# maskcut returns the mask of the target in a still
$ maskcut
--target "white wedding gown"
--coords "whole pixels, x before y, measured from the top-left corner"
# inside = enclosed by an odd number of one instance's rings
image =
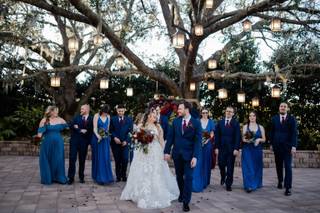
[[[147,155],[140,150],[135,150],[126,185],[121,195],[120,200],[131,200],[137,203],[137,207],[146,209],[163,208],[170,206],[172,201],[178,199],[179,191],[175,176],[171,172],[167,163],[164,159],[163,149],[158,141],[154,140],[149,146]],[[155,127],[154,132],[159,133]]]

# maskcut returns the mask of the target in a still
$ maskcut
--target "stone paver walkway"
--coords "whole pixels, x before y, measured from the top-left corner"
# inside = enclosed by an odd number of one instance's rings
[[[120,201],[119,199],[124,183],[116,183],[106,186],[100,186],[93,183],[90,177],[91,165],[90,161],[87,162],[86,174],[86,184],[80,184],[76,178],[75,185],[63,185],[55,184],[48,186],[41,185],[39,177],[38,157],[12,156],[0,156],[0,213],[14,212],[19,213],[27,213],[31,212],[42,213],[92,213],[96,212],[115,213],[161,212],[170,213],[181,212],[181,204],[176,201],[173,202],[171,207],[157,210],[144,210],[137,208],[135,204],[129,201]],[[213,183],[202,193],[193,193],[192,202],[190,206],[192,212],[212,213],[217,212],[268,212],[272,213],[293,212],[320,212],[320,169],[294,169],[294,182],[293,195],[289,197],[283,196],[283,191],[276,188],[276,178],[275,169],[264,169],[264,187],[258,191],[248,194],[242,190],[242,176],[240,168],[236,168],[233,188],[233,192],[226,192],[222,186],[218,185],[219,180],[218,169],[214,170],[212,179]],[[67,160],[66,162],[66,168],[68,168]]]

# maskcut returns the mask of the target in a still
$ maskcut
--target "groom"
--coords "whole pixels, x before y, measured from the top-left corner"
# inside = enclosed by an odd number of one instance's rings
[[[196,165],[198,157],[200,153],[202,136],[201,125],[199,121],[191,116],[190,113],[192,106],[189,102],[184,101],[178,105],[178,113],[179,117],[174,120],[170,129],[164,151],[164,158],[167,162],[170,158],[171,147],[173,146],[172,152],[172,156],[174,163],[176,172],[176,176],[179,189],[180,193],[178,200],[183,203],[183,211],[187,212],[190,211],[189,204],[191,199],[192,185],[193,173],[193,169]]]

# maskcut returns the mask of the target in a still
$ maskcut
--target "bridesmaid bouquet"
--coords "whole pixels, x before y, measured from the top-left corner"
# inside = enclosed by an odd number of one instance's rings
[[[148,144],[152,143],[152,142],[154,138],[155,132],[151,130],[140,128],[133,136],[134,141],[136,150],[137,149],[139,149],[143,151],[143,153],[148,154]]]
[[[211,139],[210,133],[207,131],[203,131],[202,134],[202,146],[204,146],[207,140],[210,139]]]
[[[41,142],[41,137],[37,136],[39,135],[36,135],[32,136],[32,144],[37,145],[35,146],[40,146]]]
[[[98,144],[99,143],[104,139],[108,137],[108,132],[103,128],[99,128],[98,131],[98,133],[101,138],[102,139],[98,140]]]
[[[244,137],[247,141],[248,139],[248,143],[254,143],[255,141],[255,137],[254,139],[255,133],[256,132],[250,131],[246,131],[245,135],[244,133]]]

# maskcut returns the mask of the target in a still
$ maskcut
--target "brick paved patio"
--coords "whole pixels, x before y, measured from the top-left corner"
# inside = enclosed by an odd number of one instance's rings
[[[127,201],[120,201],[119,198],[121,191],[124,186],[123,182],[105,186],[99,186],[93,183],[90,178],[91,162],[87,160],[86,179],[86,184],[79,184],[77,178],[75,184],[70,186],[55,184],[48,186],[41,185],[39,178],[38,157],[16,156],[0,156],[0,212],[3,213],[11,212],[24,213],[34,212],[39,213],[51,213],[64,212],[68,213],[97,212],[113,213],[160,212],[181,212],[181,204],[176,201],[169,208],[157,210],[146,210],[138,209],[134,203]],[[232,192],[226,192],[223,187],[217,184],[219,180],[218,170],[214,170],[212,180],[214,184],[209,186],[203,193],[193,193],[191,208],[191,212],[201,212],[205,213],[222,212],[270,212],[274,213],[289,212],[320,212],[320,169],[295,168],[293,172],[294,182],[293,195],[289,197],[283,196],[283,190],[276,189],[276,176],[274,168],[264,169],[264,187],[258,191],[248,194],[242,190],[242,177],[240,168],[235,168],[235,178]],[[68,168],[67,161],[66,168]]]

